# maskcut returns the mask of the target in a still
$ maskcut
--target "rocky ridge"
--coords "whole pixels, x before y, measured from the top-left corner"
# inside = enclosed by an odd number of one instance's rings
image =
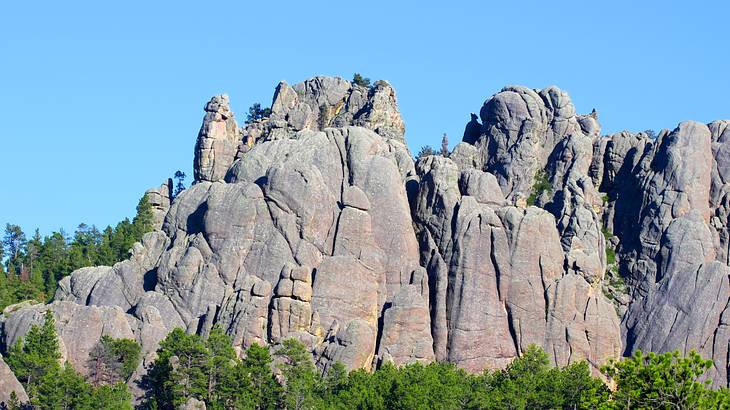
[[[351,369],[446,359],[470,371],[504,367],[531,344],[539,345],[561,366],[584,358],[595,369],[608,360],[639,349],[657,351],[695,349],[715,362],[711,375],[716,386],[727,386],[730,333],[728,265],[730,199],[730,122],[719,121],[706,125],[687,121],[653,139],[644,133],[601,136],[597,112],[579,116],[567,93],[553,86],[539,91],[512,85],[490,97],[466,125],[463,139],[448,156],[430,156],[414,160],[403,139],[405,130],[393,88],[383,80],[368,89],[339,78],[317,77],[292,86],[282,81],[276,88],[270,117],[239,126],[226,95],[214,96],[207,105],[195,148],[195,184],[174,198],[170,181],[148,192],[158,227],[133,246],[132,257],[111,267],[82,268],[61,281],[53,303],[9,306],[0,318],[0,351],[4,352],[50,309],[55,315],[64,356],[82,373],[90,350],[101,335],[139,340],[145,356],[135,378],[143,376],[164,336],[176,327],[205,335],[216,323],[230,334],[239,352],[253,343],[273,345],[293,336],[306,344],[323,372],[338,360]],[[0,361],[0,384],[15,380]]]

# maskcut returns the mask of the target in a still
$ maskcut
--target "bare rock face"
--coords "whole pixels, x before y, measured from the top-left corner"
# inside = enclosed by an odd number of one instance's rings
[[[349,125],[359,126],[370,129],[385,138],[404,141],[405,126],[398,109],[395,91],[386,81],[379,80],[372,87],[367,88],[337,77],[316,77],[290,87],[286,82],[280,82],[274,96],[271,119],[274,123],[281,122],[294,131],[307,130],[322,130],[328,127],[341,127]]]
[[[168,212],[173,198],[173,180],[168,178],[159,188],[152,188],[146,191],[147,198],[152,209],[154,221],[154,226],[155,230],[161,230],[164,219]]]
[[[0,355],[0,406],[7,404],[11,398],[12,393],[15,393],[17,400],[21,403],[26,403],[29,399],[26,392],[21,384]]]
[[[194,181],[217,181],[222,180],[235,157],[241,143],[240,132],[231,110],[228,96],[224,94],[213,97],[205,106],[205,115],[195,148],[194,169]]]
[[[454,361],[471,370],[503,366],[531,344],[539,345],[552,354],[556,364],[562,365],[585,358],[596,369],[608,358],[617,356],[622,351],[618,317],[612,305],[602,293],[600,285],[607,267],[605,238],[602,232],[602,199],[589,174],[594,166],[593,155],[600,131],[596,113],[579,117],[566,93],[554,87],[534,91],[523,87],[507,87],[484,103],[481,112],[481,127],[474,116],[466,128],[464,140],[451,155],[454,159],[448,174],[439,170],[447,168],[434,160],[419,161],[416,167],[422,180],[413,217],[422,235],[422,263],[429,267],[432,287],[448,290],[443,298],[445,308],[431,309],[437,357]],[[463,310],[476,317],[448,317]],[[466,183],[481,174],[485,184]],[[464,182],[456,188],[447,182],[457,178]],[[527,207],[528,200],[544,208]],[[496,195],[495,184],[505,195]],[[461,226],[467,227],[462,232],[452,228]],[[468,279],[476,273],[478,279]]]
[[[727,349],[729,337],[725,323],[726,309],[730,295],[728,280],[730,269],[726,264],[718,261],[718,253],[719,238],[726,225],[721,220],[711,219],[714,188],[720,181],[717,155],[720,147],[713,144],[713,133],[706,125],[693,122],[683,122],[672,132],[662,131],[655,142],[645,148],[645,153],[632,170],[633,178],[628,180],[641,194],[640,198],[618,197],[615,207],[624,211],[615,213],[614,226],[620,227],[622,269],[630,285],[632,299],[622,323],[627,354],[637,349],[656,351],[678,350],[685,352],[693,349],[714,360],[715,365],[708,374],[715,386],[727,386]],[[722,133],[717,123],[713,123],[717,140]],[[717,216],[721,205],[713,211]]]
[[[591,127],[586,131],[576,115],[574,106],[568,94],[554,86],[541,90],[534,90],[519,86],[510,86],[505,88],[485,102],[480,112],[482,127],[480,135],[476,138],[474,128],[474,118],[468,127],[469,135],[465,135],[465,142],[472,141],[481,153],[483,159],[482,168],[494,174],[497,178],[507,199],[513,201],[520,197],[529,197],[535,174],[547,165],[550,156],[557,144],[565,142],[566,137],[587,137],[589,142],[591,137],[596,133],[597,123],[591,118]],[[585,156],[576,159],[586,160]]]
[[[451,361],[471,371],[503,367],[531,344],[536,344],[553,353],[556,364],[565,365],[575,360],[586,359],[596,368],[607,359],[621,353],[619,320],[610,302],[584,277],[564,268],[566,258],[554,217],[547,211],[534,207],[523,209],[506,205],[504,197],[497,196],[496,179],[493,175],[472,169],[460,171],[456,163],[442,157],[427,157],[416,163],[421,182],[415,201],[414,219],[420,231],[422,263],[428,268],[431,293],[431,323],[436,359]]]

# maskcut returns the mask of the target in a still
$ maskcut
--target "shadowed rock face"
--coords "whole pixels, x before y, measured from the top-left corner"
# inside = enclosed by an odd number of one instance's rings
[[[52,305],[15,305],[0,316],[0,350],[4,351],[49,309],[55,314],[64,356],[83,373],[89,350],[101,335],[133,338],[141,343],[146,357],[136,376],[144,375],[162,338],[175,327],[206,335],[216,323],[230,335],[238,352],[254,343],[274,345],[291,336],[305,342],[323,372],[338,360],[350,369],[446,359],[470,371],[504,367],[533,343],[543,347],[560,367],[585,358],[595,370],[608,359],[641,350],[695,349],[716,362],[711,375],[717,385],[726,385],[730,314],[726,308],[730,292],[728,259],[730,200],[730,128],[724,120],[709,125],[687,122],[653,140],[644,134],[620,133],[601,138],[597,113],[578,116],[568,94],[554,86],[541,90],[509,86],[487,100],[466,126],[464,138],[448,157],[430,156],[414,161],[404,141],[404,128],[392,86],[381,80],[368,89],[339,78],[317,77],[292,86],[283,82],[276,88],[270,117],[238,127],[227,96],[216,96],[209,102],[195,148],[195,184],[172,199],[169,182],[147,192],[159,227],[133,246],[131,258],[110,267],[82,268],[61,281]],[[627,287],[614,286],[620,272]],[[12,380],[0,366],[0,381]]]

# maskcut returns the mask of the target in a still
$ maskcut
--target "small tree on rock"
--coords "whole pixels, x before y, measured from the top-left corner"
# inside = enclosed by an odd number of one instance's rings
[[[369,88],[371,84],[371,82],[370,78],[364,77],[359,73],[355,73],[352,82],[355,84],[362,87]]]
[[[270,116],[271,114],[271,109],[268,107],[262,108],[260,103],[255,103],[249,108],[246,123],[247,124],[257,121],[261,120]]]
[[[427,145],[426,146],[422,146],[417,155],[416,156],[416,160],[428,156],[436,154],[434,150],[431,146]]]
[[[442,138],[441,145],[440,154],[441,156],[448,157],[449,153],[449,146],[448,137],[446,133],[444,133]]]
[[[179,171],[176,171],[173,177],[176,181],[173,194],[173,197],[177,197],[181,192],[185,190],[184,179],[185,181],[186,175],[183,171],[177,170]]]

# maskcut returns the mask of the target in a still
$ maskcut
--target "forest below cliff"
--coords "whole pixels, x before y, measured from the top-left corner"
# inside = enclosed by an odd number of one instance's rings
[[[253,344],[239,357],[232,346],[231,339],[220,328],[214,327],[206,339],[175,328],[161,343],[148,374],[135,388],[145,392],[137,407],[149,409],[449,409],[691,409],[729,408],[730,390],[711,390],[701,376],[712,364],[694,352],[683,358],[677,352],[658,355],[637,353],[630,358],[610,362],[602,368],[602,378],[592,376],[588,365],[584,360],[562,368],[551,366],[548,354],[533,345],[504,369],[471,374],[449,363],[435,362],[429,364],[415,363],[399,367],[385,364],[373,372],[358,370],[348,372],[341,363],[336,363],[325,375],[316,369],[310,353],[302,343],[294,339],[287,339],[272,352],[268,348]],[[69,363],[59,364],[61,358],[53,314],[47,312],[42,325],[34,325],[24,338],[11,348],[6,359],[11,370],[17,375],[29,397],[23,404],[14,391],[4,407],[10,410],[30,408],[47,409],[133,409],[132,396],[126,383],[141,360],[140,347],[134,340],[103,337],[89,355],[88,361],[92,371],[85,377],[76,372]]]

